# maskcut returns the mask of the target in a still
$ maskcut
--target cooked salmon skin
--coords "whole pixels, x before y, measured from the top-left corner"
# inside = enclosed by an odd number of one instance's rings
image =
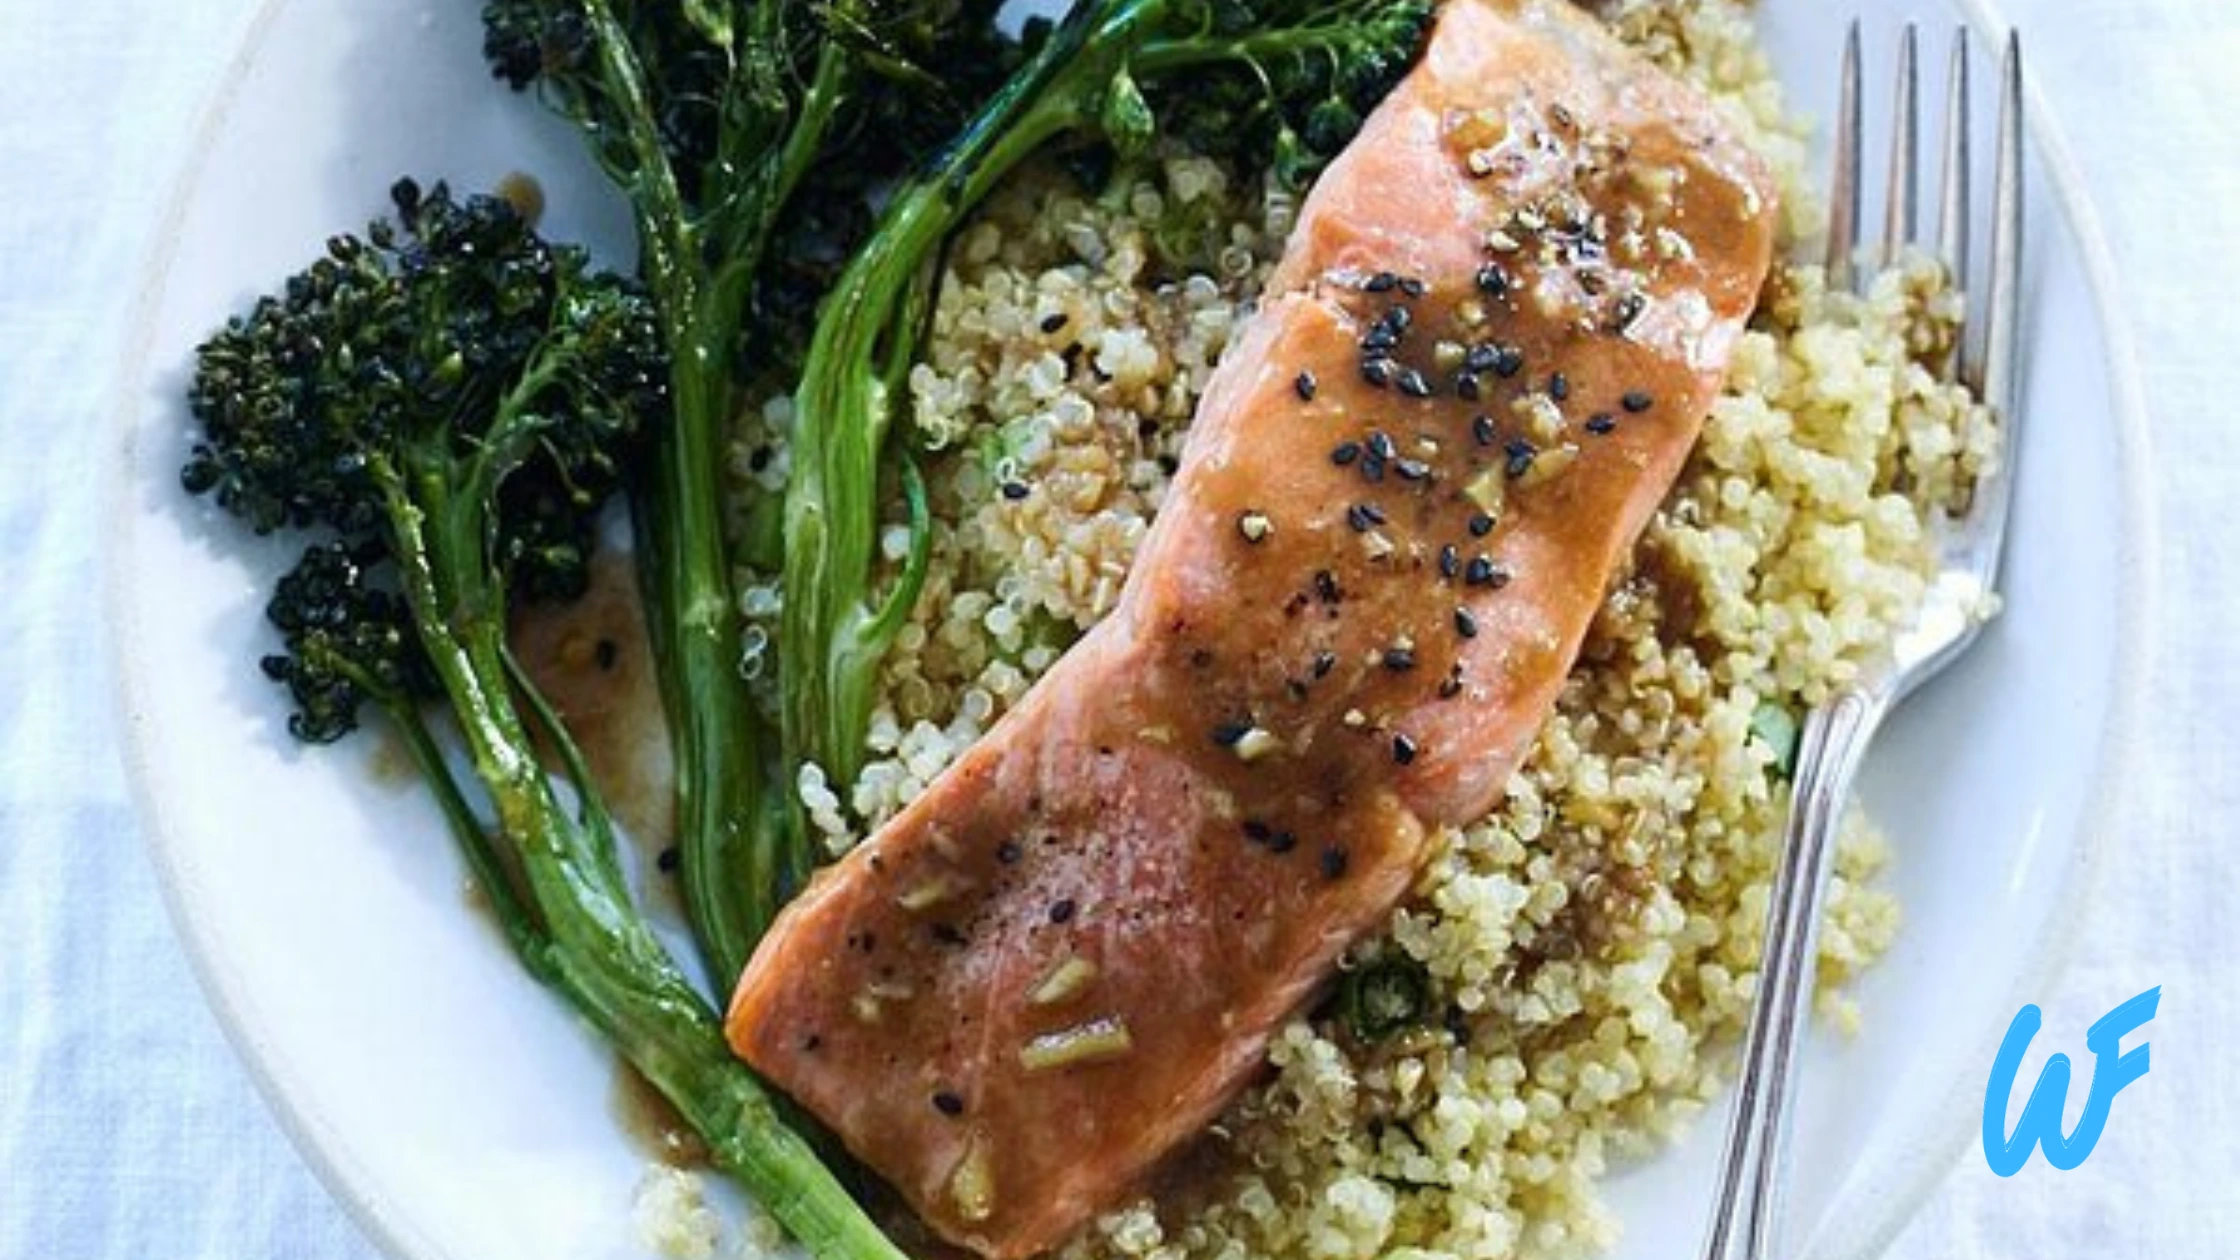
[[[1326,983],[1341,952],[1384,922],[1416,878],[1431,835],[1489,810],[1550,711],[1608,583],[1685,460],[1769,267],[1775,211],[1772,179],[1699,94],[1645,62],[1560,0],[1450,0],[1415,67],[1316,183],[1263,301],[1207,385],[1174,484],[1114,609],[912,805],[819,877],[778,919],[738,983],[726,1026],[735,1050],[831,1128],[944,1238],[998,1260],[1044,1252],[1131,1190],[1164,1155],[1208,1124],[1260,1068],[1270,1033]]]

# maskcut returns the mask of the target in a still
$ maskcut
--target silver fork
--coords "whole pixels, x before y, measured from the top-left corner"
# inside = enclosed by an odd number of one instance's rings
[[[2002,436],[2003,453],[1994,471],[1980,480],[1962,513],[1939,523],[1939,568],[1915,622],[1896,637],[1888,660],[1830,695],[1804,721],[1795,762],[1792,802],[1771,899],[1763,960],[1705,1248],[1704,1260],[1771,1260],[1778,1241],[1796,1063],[1807,1019],[1819,925],[1843,806],[1870,739],[1892,707],[1960,655],[1979,635],[1981,600],[1995,590],[2017,452],[2017,343],[2023,234],[2022,74],[2019,41],[2010,33],[2002,61],[1988,284],[1971,298],[1960,346],[1947,369],[1993,408]],[[1860,25],[1855,19],[1845,44],[1827,263],[1830,287],[1858,286],[1866,273],[1858,266],[1862,149]],[[1909,23],[1900,46],[1889,186],[1879,264],[1886,266],[1919,237],[1918,105],[1920,90],[1918,31]],[[1969,49],[1964,29],[1955,35],[1948,86],[1937,255],[1960,284],[1969,276]]]

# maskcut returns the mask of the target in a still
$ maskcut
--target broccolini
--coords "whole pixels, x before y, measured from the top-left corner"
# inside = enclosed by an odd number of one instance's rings
[[[309,743],[340,738],[370,701],[399,729],[489,904],[527,970],[566,997],[703,1135],[717,1164],[739,1176],[819,1256],[899,1257],[805,1142],[776,1116],[773,1099],[726,1047],[713,1009],[646,926],[624,881],[612,819],[571,738],[509,651],[506,615],[516,598],[580,591],[597,511],[620,480],[633,443],[666,418],[668,377],[651,304],[634,283],[591,271],[580,252],[547,246],[498,198],[454,201],[440,185],[426,193],[407,181],[395,189],[396,221],[332,240],[324,257],[199,348],[189,405],[201,431],[182,480],[258,531],[311,531],[319,538],[277,586],[267,612],[286,642],[263,666],[295,699],[291,730]],[[454,730],[470,769],[454,771],[440,740]],[[566,793],[539,759],[539,743],[557,751]]]

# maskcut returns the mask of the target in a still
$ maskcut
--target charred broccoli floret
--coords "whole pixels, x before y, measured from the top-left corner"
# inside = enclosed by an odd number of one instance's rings
[[[425,543],[411,563],[453,565],[469,573],[440,573],[440,589],[559,599],[581,593],[600,506],[613,494],[642,431],[665,415],[666,370],[650,306],[631,282],[591,272],[580,251],[547,245],[501,198],[453,199],[441,185],[426,193],[407,180],[392,189],[395,216],[329,242],[326,255],[200,347],[188,403],[201,432],[181,479],[262,534],[285,529],[331,532],[280,585],[268,610],[290,650],[264,667],[298,702],[291,729],[302,739],[324,743],[356,727],[358,702],[427,695],[425,662],[416,658],[396,571],[407,528]]]

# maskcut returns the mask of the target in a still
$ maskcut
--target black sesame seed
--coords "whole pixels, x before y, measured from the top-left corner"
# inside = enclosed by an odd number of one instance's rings
[[[1390,383],[1392,375],[1392,364],[1389,359],[1378,357],[1368,357],[1363,359],[1360,365],[1360,373],[1363,380],[1373,387],[1384,388]]]
[[[1313,577],[1313,583],[1318,597],[1326,603],[1338,603],[1343,597],[1343,593],[1334,575],[1328,570],[1318,570]]]
[[[1511,439],[1504,445],[1505,467],[1506,474],[1512,478],[1522,477],[1530,469],[1538,451],[1529,441],[1520,437]]]
[[[1474,372],[1465,371],[1455,378],[1455,390],[1458,398],[1467,401],[1477,401],[1482,395],[1482,386],[1479,376]]]
[[[1076,902],[1069,897],[1055,901],[1048,909],[1048,920],[1053,924],[1062,925],[1074,919],[1077,908]]]
[[[1257,844],[1265,844],[1273,835],[1272,829],[1265,822],[1255,819],[1247,819],[1241,824],[1241,828],[1248,841]]]
[[[1466,351],[1463,365],[1466,370],[1475,373],[1481,373],[1493,370],[1500,358],[1499,350],[1492,343],[1482,343],[1471,347]]]
[[[1478,289],[1482,292],[1497,298],[1506,296],[1510,286],[1509,278],[1500,268],[1491,264],[1487,264],[1479,269],[1475,278]]]
[[[1638,292],[1629,292],[1619,300],[1615,314],[1616,329],[1621,332],[1629,330],[1645,311],[1647,303],[1646,298]]]
[[[1614,431],[1616,427],[1616,418],[1608,413],[1597,413],[1586,421],[1584,427],[1587,433],[1599,436],[1606,435]]]
[[[1515,346],[1503,345],[1496,348],[1496,358],[1492,368],[1496,374],[1504,379],[1514,378],[1523,369],[1525,362],[1523,352]]]
[[[1451,579],[1456,576],[1460,568],[1459,552],[1452,543],[1441,546],[1438,560],[1440,571],[1445,578]]]
[[[1654,398],[1646,391],[1634,390],[1626,392],[1622,399],[1623,408],[1627,413],[1637,414],[1647,411],[1654,405]]]
[[[1318,680],[1327,677],[1334,668],[1337,660],[1335,653],[1325,650],[1317,653],[1312,663],[1312,673],[1314,678]]]
[[[1404,766],[1412,764],[1416,758],[1418,750],[1414,741],[1404,734],[1395,734],[1392,739],[1392,757],[1396,763]]]
[[[1419,278],[1410,276],[1400,278],[1399,287],[1402,293],[1412,298],[1423,298],[1427,292],[1427,287],[1424,281]]]
[[[1330,452],[1331,462],[1337,466],[1344,467],[1353,464],[1360,456],[1363,450],[1360,443],[1350,440],[1341,443]]]
[[[1496,523],[1491,516],[1483,513],[1473,514],[1468,524],[1468,530],[1473,537],[1483,538],[1492,531]]]
[[[1365,292],[1380,293],[1390,291],[1399,285],[1400,277],[1395,273],[1388,271],[1381,271],[1371,276],[1363,285]]]
[[[1472,437],[1480,446],[1491,446],[1496,442],[1498,435],[1496,424],[1491,415],[1479,414],[1472,418]]]
[[[932,1105],[944,1115],[952,1117],[961,1115],[964,1109],[964,1103],[961,1097],[953,1092],[944,1090],[935,1092],[932,1096]]]
[[[1452,672],[1440,683],[1437,694],[1442,699],[1451,699],[1460,694],[1463,685],[1458,671]]]
[[[1297,844],[1296,836],[1288,831],[1276,831],[1266,842],[1266,846],[1271,853],[1280,855],[1288,853],[1295,849]]]
[[[1024,483],[1016,481],[1007,481],[1002,485],[1001,492],[1004,498],[1014,502],[1026,499],[1031,492],[1029,487]]]
[[[1045,317],[1040,323],[1040,330],[1045,334],[1054,334],[1064,328],[1069,321],[1069,316],[1062,311]]]
[[[1315,375],[1311,370],[1301,370],[1295,378],[1294,388],[1299,398],[1304,401],[1312,401],[1316,396],[1318,385]]]
[[[1552,399],[1558,402],[1566,401],[1570,394],[1570,384],[1566,375],[1559,371],[1551,375],[1547,388],[1547,392]]]
[[[1347,511],[1347,520],[1350,527],[1356,532],[1364,533],[1372,528],[1386,523],[1387,517],[1381,508],[1372,503],[1357,503],[1350,506]]]
[[[1491,559],[1483,555],[1472,557],[1465,569],[1465,582],[1472,586],[1482,586],[1494,584],[1496,569]]]
[[[1397,336],[1404,335],[1412,325],[1412,311],[1407,306],[1394,306],[1385,311],[1380,322]]]
[[[1021,860],[1023,853],[1021,845],[1016,840],[1007,840],[1000,843],[996,851],[998,862],[1004,865],[1012,865]]]
[[[1396,446],[1389,434],[1381,430],[1371,431],[1368,440],[1368,449],[1379,459],[1390,460],[1396,457]]]
[[[1388,461],[1372,452],[1363,459],[1361,466],[1361,474],[1364,480],[1370,484],[1381,484],[1384,479]]]
[[[1251,724],[1239,722],[1222,722],[1211,729],[1211,737],[1216,744],[1225,747],[1235,747],[1252,728]]]
[[[1432,397],[1435,391],[1429,381],[1421,371],[1411,367],[1402,369],[1398,374],[1396,382],[1401,392],[1410,397],[1421,399]]]
[[[1413,669],[1416,664],[1415,652],[1410,648],[1396,646],[1385,650],[1382,656],[1382,663],[1387,670],[1395,672],[1405,672]]]
[[[1327,880],[1336,881],[1345,875],[1348,865],[1348,854],[1344,849],[1334,846],[1328,846],[1323,849],[1320,855],[1320,867],[1323,875]]]
[[[1403,458],[1395,462],[1394,470],[1404,481],[1419,482],[1425,480],[1430,474],[1430,466],[1423,461]]]
[[[1457,608],[1454,613],[1454,623],[1457,633],[1464,638],[1475,638],[1478,632],[1478,625],[1474,616],[1465,608]]]

